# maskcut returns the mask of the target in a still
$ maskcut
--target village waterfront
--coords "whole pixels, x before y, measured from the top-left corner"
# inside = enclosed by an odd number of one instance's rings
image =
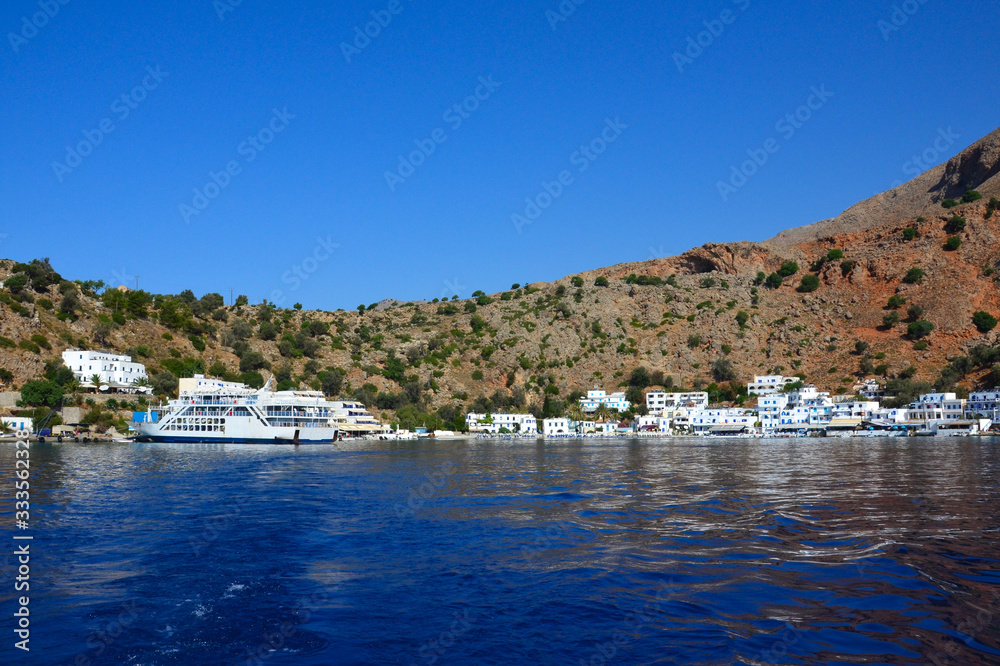
[[[1000,446],[985,438],[842,439],[617,439],[357,441],[298,447],[116,443],[32,444],[31,652],[16,654],[10,639],[0,649],[5,664],[212,664],[793,663],[999,664],[1000,553]],[[15,448],[0,447],[3,468],[15,470]],[[16,556],[2,558],[7,581],[16,577]],[[9,500],[4,521],[14,524]]]

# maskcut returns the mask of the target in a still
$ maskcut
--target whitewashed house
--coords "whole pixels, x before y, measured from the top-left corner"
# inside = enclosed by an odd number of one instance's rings
[[[546,436],[569,435],[574,434],[571,422],[569,418],[561,417],[556,418],[551,418],[543,419],[543,434]]]
[[[33,419],[29,417],[17,416],[2,416],[0,419],[11,431],[22,431],[33,432]]]
[[[790,384],[800,381],[798,377],[785,377],[781,375],[770,375],[766,376],[755,376],[753,381],[747,383],[748,393],[751,396],[755,396],[770,395],[782,392]]]
[[[653,432],[667,435],[671,433],[671,419],[666,417],[649,414],[651,415],[640,416],[636,422],[636,428],[638,432]]]
[[[532,414],[499,413],[493,414],[483,414],[469,413],[466,417],[466,424],[470,432],[480,433],[499,434],[502,428],[511,433],[526,434],[537,434],[537,420]]]
[[[933,421],[962,420],[965,416],[966,400],[957,398],[955,393],[949,392],[945,393],[935,393],[922,395],[908,406],[910,419],[927,423]]]
[[[580,405],[581,409],[584,413],[591,414],[597,411],[600,406],[604,405],[608,408],[619,413],[627,411],[631,406],[631,402],[626,399],[624,392],[608,394],[603,390],[599,389],[589,390],[586,397],[580,399]]]
[[[73,372],[77,380],[86,385],[92,384],[92,377],[97,374],[100,379],[100,384],[105,384],[115,388],[133,385],[140,380],[149,380],[144,364],[133,362],[131,356],[114,354],[106,351],[86,351],[75,349],[63,351],[62,356],[64,365]]]
[[[669,393],[662,391],[652,391],[646,394],[646,401],[647,411],[651,414],[660,414],[669,413],[682,408],[704,409],[708,407],[709,398],[707,392],[675,393]]]
[[[754,428],[757,418],[757,414],[741,408],[721,408],[715,409],[700,410],[691,415],[691,427],[695,435],[721,434],[750,431]]]
[[[995,388],[989,391],[979,391],[970,393],[970,396],[966,403],[965,410],[968,418],[976,418],[983,417],[992,419],[995,422],[1000,420],[1000,389]]]

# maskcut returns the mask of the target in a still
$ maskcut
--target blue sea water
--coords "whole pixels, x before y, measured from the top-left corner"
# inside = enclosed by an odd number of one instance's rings
[[[1000,664],[1000,443],[992,439],[920,439],[682,441],[678,440],[515,442],[365,442],[326,447],[283,447],[132,444],[44,444],[31,447],[31,540],[30,654],[14,648],[14,590],[14,445],[2,445],[4,558],[0,586],[0,664],[405,664]]]

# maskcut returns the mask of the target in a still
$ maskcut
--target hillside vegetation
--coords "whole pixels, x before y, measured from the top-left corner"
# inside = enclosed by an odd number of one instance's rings
[[[921,388],[965,389],[994,384],[1000,293],[1000,204],[994,195],[999,163],[996,132],[939,168],[939,182],[925,175],[904,186],[906,215],[879,202],[880,220],[825,222],[764,243],[709,244],[675,257],[604,268],[544,284],[514,285],[508,291],[466,299],[331,312],[275,308],[271,303],[250,304],[244,296],[229,307],[220,294],[152,294],[108,288],[97,282],[64,280],[46,260],[0,261],[0,378],[9,390],[46,377],[52,390],[72,391],[58,357],[66,347],[100,348],[127,353],[146,364],[159,395],[172,394],[178,378],[201,372],[258,386],[273,372],[281,388],[307,386],[364,402],[385,419],[409,426],[460,427],[465,410],[533,409],[539,416],[560,413],[588,388],[627,389],[634,401],[650,386],[708,388],[716,400],[741,402],[741,388],[752,374],[791,373],[834,393],[848,393],[859,377],[884,377],[903,400]],[[923,200],[911,193],[930,186]]]

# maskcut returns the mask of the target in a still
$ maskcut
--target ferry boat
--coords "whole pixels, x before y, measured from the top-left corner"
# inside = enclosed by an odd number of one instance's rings
[[[333,420],[333,406],[320,391],[270,391],[272,377],[263,388],[256,390],[243,384],[211,379],[195,374],[195,378],[181,378],[179,397],[158,410],[151,408],[134,414],[132,426],[138,442],[195,443],[316,444],[328,444],[337,441],[340,430]]]

